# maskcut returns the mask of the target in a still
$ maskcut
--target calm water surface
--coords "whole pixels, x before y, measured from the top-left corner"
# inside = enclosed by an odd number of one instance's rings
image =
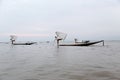
[[[68,47],[62,46],[58,48],[54,45],[52,44],[48,44],[28,45],[17,45],[13,46],[9,44],[5,44],[1,43],[0,46],[0,80],[120,80],[120,42],[118,41],[113,41],[109,42],[105,42],[105,46],[103,46],[100,44],[94,46],[84,47],[75,47],[70,46]]]

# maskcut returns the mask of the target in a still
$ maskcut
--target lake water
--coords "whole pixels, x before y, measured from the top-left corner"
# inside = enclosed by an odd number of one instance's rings
[[[102,44],[98,44],[93,46],[85,47],[76,46],[72,46],[66,47],[68,46],[60,46],[58,49],[55,45],[48,43],[43,43],[36,45],[15,45],[13,46],[9,44],[6,44],[0,43],[0,80],[120,80],[120,41],[106,41],[105,44],[105,46],[102,46]]]

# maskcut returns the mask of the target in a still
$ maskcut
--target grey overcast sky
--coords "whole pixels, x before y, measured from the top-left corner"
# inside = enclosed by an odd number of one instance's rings
[[[0,41],[9,41],[9,35],[13,34],[17,35],[19,40],[21,39],[22,40],[53,40],[55,35],[55,31],[59,31],[64,32],[68,34],[67,39],[70,40],[77,38],[81,40],[88,39],[96,40],[100,39],[111,40],[120,40],[120,0],[0,0]]]

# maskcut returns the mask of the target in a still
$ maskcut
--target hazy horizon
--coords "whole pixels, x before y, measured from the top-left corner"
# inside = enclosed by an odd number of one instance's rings
[[[120,0],[72,0],[0,0],[0,42],[5,41],[9,41],[9,36],[14,34],[14,35],[18,36],[18,41],[50,41],[54,40],[55,32],[58,31],[63,32],[68,34],[67,39],[67,40],[71,40],[75,38],[77,38],[80,40],[102,40],[100,39],[109,40],[120,40]]]

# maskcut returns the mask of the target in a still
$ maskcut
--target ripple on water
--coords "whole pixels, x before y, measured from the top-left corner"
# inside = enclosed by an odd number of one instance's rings
[[[26,80],[41,80],[39,79],[23,79]]]
[[[69,79],[76,80],[85,80],[86,78],[86,76],[78,75],[69,75]]]
[[[90,71],[92,72],[88,72],[83,74],[69,73],[63,74],[60,76],[63,77],[67,79],[68,80],[120,80],[120,77],[116,75],[115,74],[115,73],[108,71]],[[118,74],[118,73],[117,72],[117,74]]]
[[[93,76],[100,77],[110,77],[114,76],[114,74],[108,71],[98,71],[100,72],[96,72],[92,73]]]

